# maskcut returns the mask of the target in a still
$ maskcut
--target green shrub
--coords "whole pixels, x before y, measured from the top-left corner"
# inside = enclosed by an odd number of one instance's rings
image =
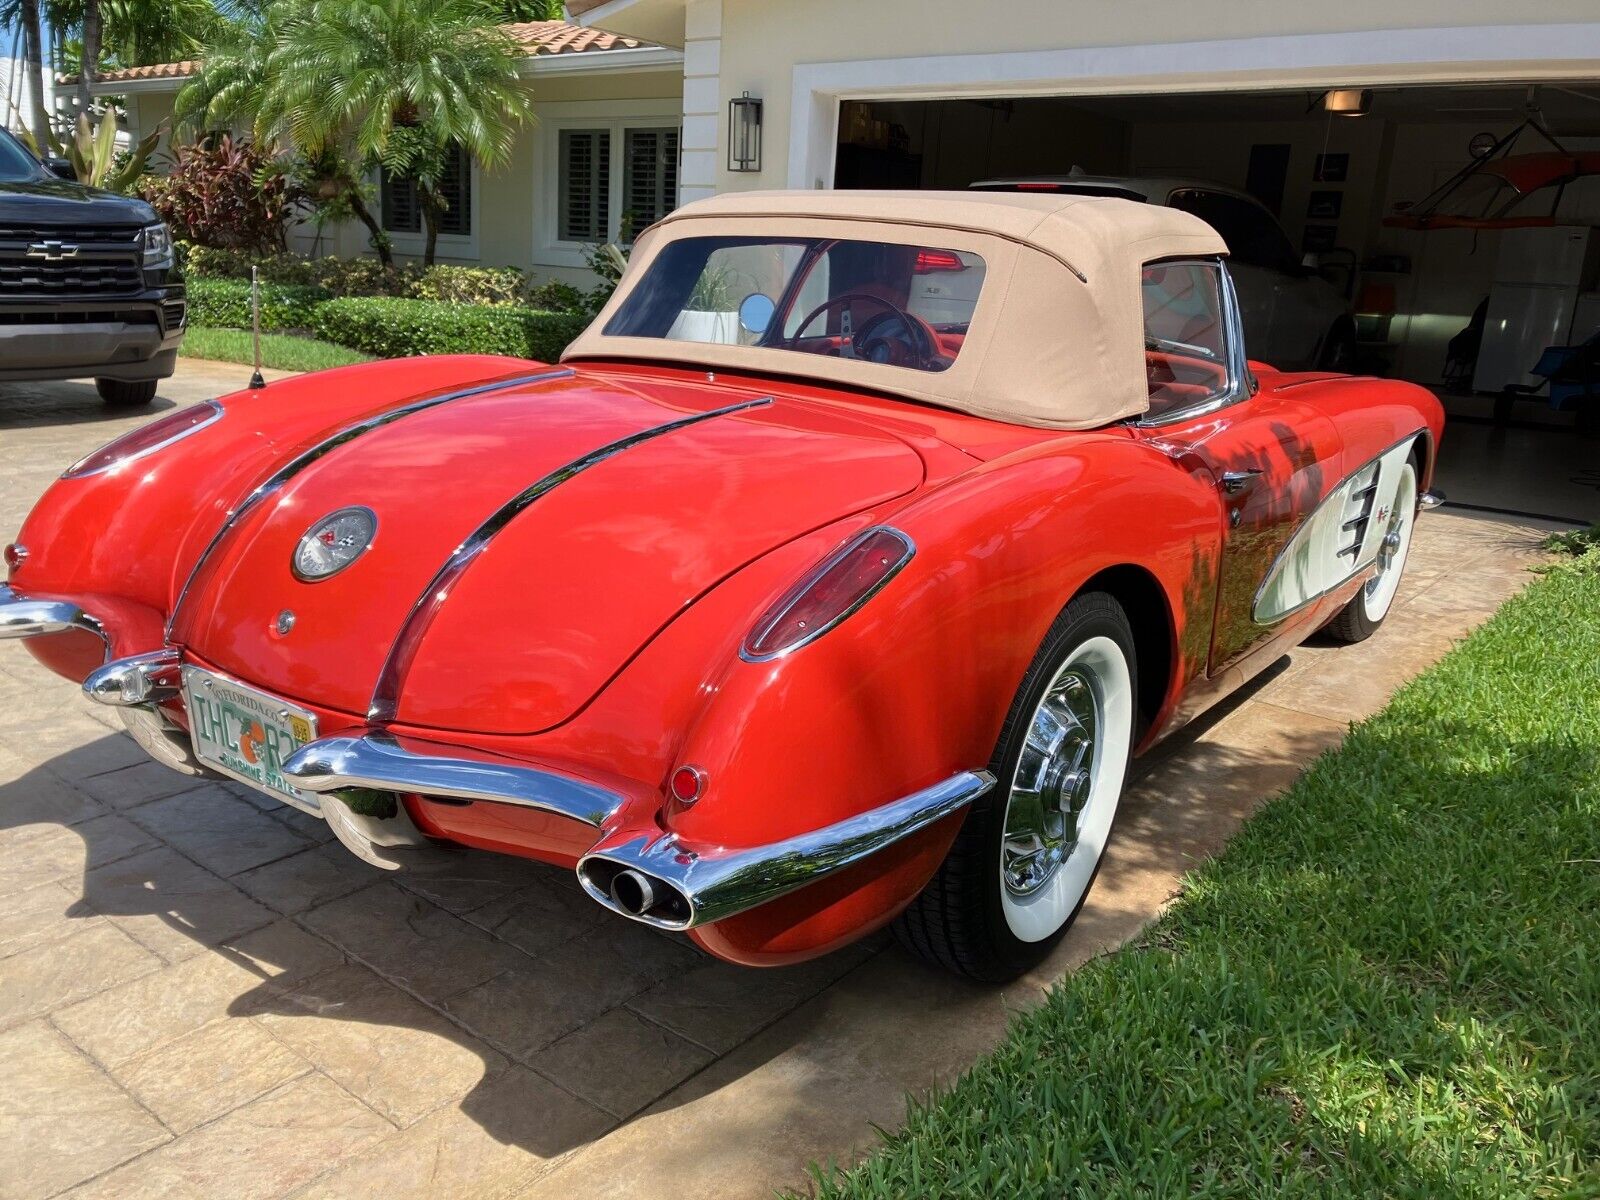
[[[242,280],[194,278],[188,281],[187,294],[191,324],[222,328],[249,329],[251,325],[250,285]],[[313,327],[316,310],[330,300],[330,293],[323,288],[271,283],[263,283],[260,289],[261,329],[266,330],[306,329]]]
[[[531,287],[523,300],[527,307],[545,311],[582,314],[590,314],[592,310],[585,292],[568,283],[553,280]]]
[[[513,267],[469,267],[450,265],[437,265],[426,270],[406,292],[411,298],[423,300],[488,305],[523,305],[529,283],[524,273]]]
[[[380,357],[462,353],[500,354],[553,362],[589,322],[586,316],[507,306],[473,306],[417,300],[357,297],[334,299],[317,308],[314,328],[321,338]]]

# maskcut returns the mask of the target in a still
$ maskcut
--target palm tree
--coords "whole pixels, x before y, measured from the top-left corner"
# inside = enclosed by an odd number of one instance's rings
[[[508,158],[518,126],[531,117],[531,98],[516,76],[523,51],[495,25],[504,18],[501,6],[482,0],[279,0],[249,38],[213,48],[199,76],[181,92],[178,101],[180,119],[220,123],[248,115],[256,135],[315,160],[342,153],[355,166],[375,165],[414,178],[426,232],[424,263],[433,264],[440,220],[447,206],[439,187],[452,143],[460,146],[489,168]],[[379,227],[358,210],[386,264],[390,259]],[[354,183],[360,168],[343,173]]]

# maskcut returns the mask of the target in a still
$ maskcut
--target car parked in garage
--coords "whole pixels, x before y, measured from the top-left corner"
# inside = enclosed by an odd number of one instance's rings
[[[976,190],[1019,191],[1115,197],[1169,206],[1195,215],[1217,230],[1229,247],[1230,267],[1252,353],[1282,369],[1351,370],[1355,349],[1355,328],[1346,297],[1318,273],[1314,264],[1299,256],[1273,214],[1248,194],[1209,182],[1177,178],[1070,175],[985,180],[972,185]]]
[[[8,132],[0,127],[0,382],[92,378],[103,401],[112,406],[140,406],[153,400],[158,381],[173,374],[186,316],[185,296],[169,231],[145,201],[77,183],[64,161],[44,165]]]
[[[391,870],[439,844],[483,848],[573,867],[587,894],[620,917],[679,932],[731,962],[775,966],[822,954],[895,920],[906,943],[931,961],[985,980],[1010,978],[1039,960],[1072,921],[1096,876],[1130,761],[1321,628],[1345,642],[1370,636],[1394,602],[1444,420],[1432,393],[1396,380],[1282,373],[1248,359],[1223,239],[1188,213],[1118,199],[949,192],[741,192],[685,205],[641,234],[614,297],[556,366],[488,355],[393,360],[298,377],[174,411],[81,460],[50,487],[7,550],[0,630],[122,717],[156,759],[191,774],[221,773],[317,816],[355,855]],[[682,318],[713,291],[723,297],[738,338]],[[975,299],[957,314],[926,290],[930,263]]]

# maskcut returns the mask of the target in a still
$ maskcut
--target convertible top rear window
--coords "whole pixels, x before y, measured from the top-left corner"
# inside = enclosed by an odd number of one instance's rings
[[[945,371],[960,354],[985,279],[985,261],[975,253],[908,244],[828,238],[712,237],[687,237],[668,244],[638,280],[625,302],[604,328],[605,335],[746,346],[869,361],[921,371]]]

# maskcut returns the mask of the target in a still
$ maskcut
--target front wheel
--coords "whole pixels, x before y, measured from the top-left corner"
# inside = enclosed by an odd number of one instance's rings
[[[943,865],[894,926],[901,943],[930,962],[983,981],[1000,982],[1014,978],[1044,959],[1075,919],[1097,873],[1121,797],[1133,742],[1136,668],[1132,630],[1123,609],[1105,593],[1091,593],[1075,599],[1056,620],[1022,682],[1005,721],[990,767],[998,783],[973,806]]]
[[[1417,472],[1413,461],[1404,465],[1386,506],[1384,534],[1374,566],[1374,574],[1326,626],[1326,631],[1334,640],[1350,644],[1364,640],[1376,632],[1392,606],[1399,587],[1407,559],[1418,510]]]
[[[156,380],[132,381],[98,378],[95,382],[96,389],[101,399],[108,407],[119,408],[144,406],[152,402],[156,394],[158,385]]]

